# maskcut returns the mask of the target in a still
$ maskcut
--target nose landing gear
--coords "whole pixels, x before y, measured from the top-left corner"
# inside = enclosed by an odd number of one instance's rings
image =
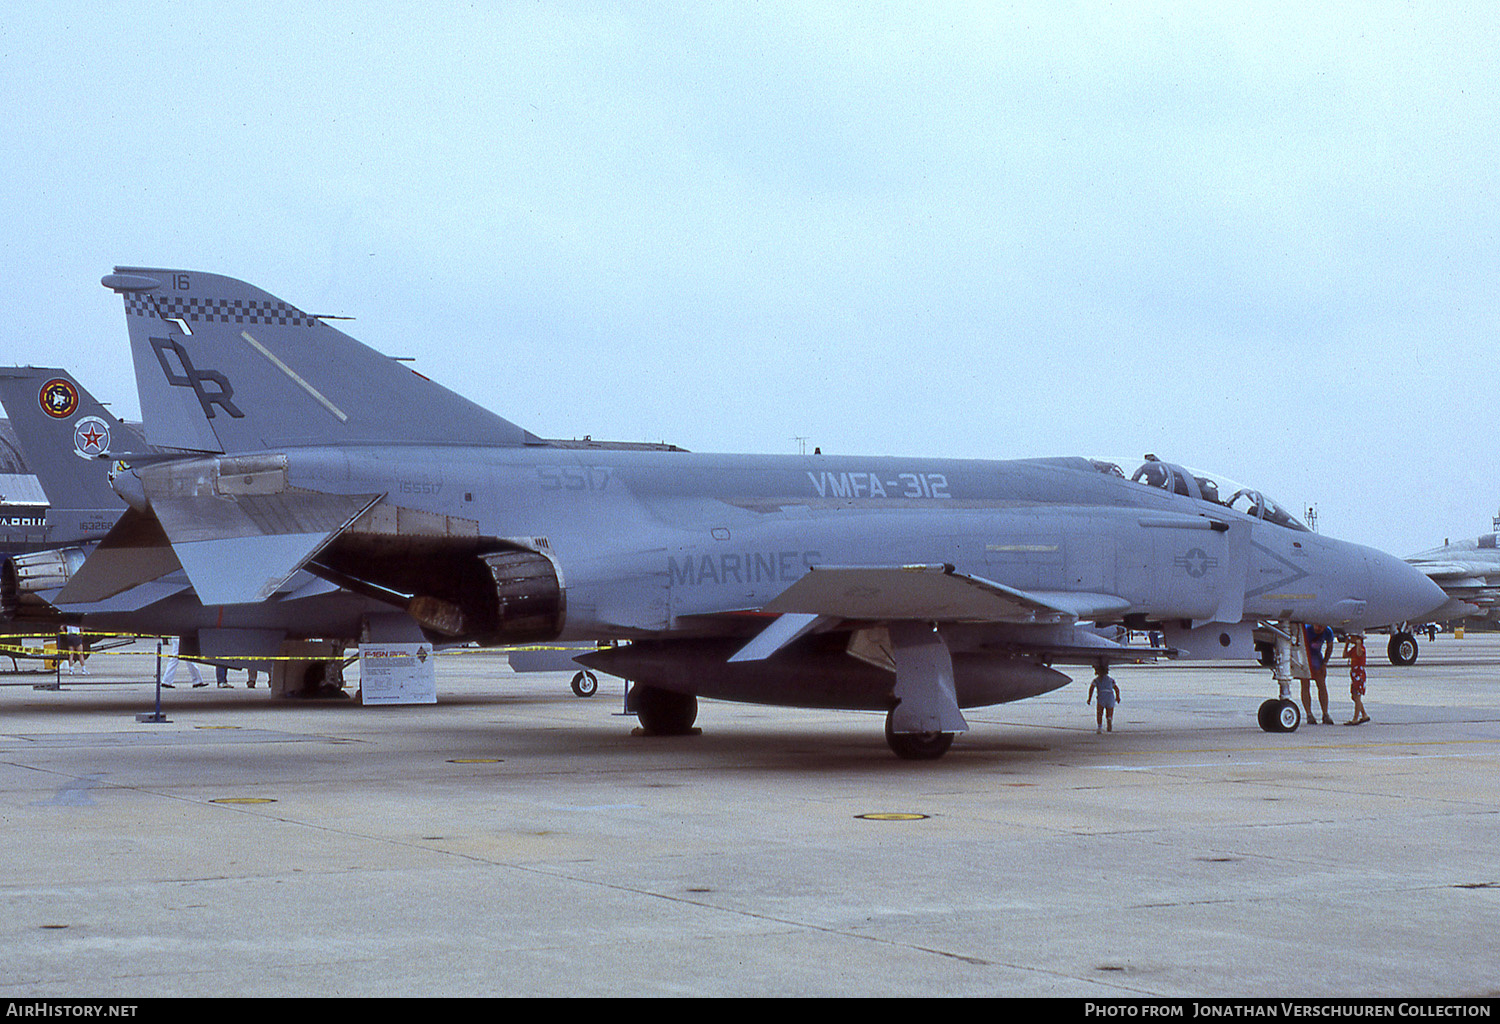
[[[1290,664],[1291,660],[1291,637],[1289,631],[1298,627],[1290,623],[1268,624],[1274,637],[1273,676],[1278,686],[1278,697],[1267,700],[1259,707],[1257,719],[1262,731],[1286,733],[1295,732],[1301,723],[1302,714],[1301,708],[1292,697]]]
[[[1294,732],[1301,723],[1302,713],[1300,708],[1294,700],[1280,698],[1272,698],[1264,702],[1260,707],[1258,713],[1258,723],[1265,732]]]

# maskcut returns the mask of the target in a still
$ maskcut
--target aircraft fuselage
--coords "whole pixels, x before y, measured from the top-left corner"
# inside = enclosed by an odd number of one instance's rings
[[[286,487],[294,491],[383,496],[317,560],[401,592],[419,593],[410,552],[478,553],[506,546],[543,553],[554,564],[567,601],[555,635],[571,640],[700,632],[699,616],[762,607],[814,565],[864,566],[948,563],[965,573],[1029,592],[1109,594],[1129,603],[1118,619],[1228,621],[1259,617],[1324,622],[1346,629],[1384,623],[1430,594],[1414,570],[1378,551],[1257,520],[1227,508],[1097,472],[1086,459],[991,461],[888,457],[707,455],[681,452],[574,451],[542,447],[413,446],[288,449],[280,453],[190,460],[218,467],[197,479],[233,481],[237,467],[284,458]],[[380,553],[399,549],[403,578],[380,579]]]

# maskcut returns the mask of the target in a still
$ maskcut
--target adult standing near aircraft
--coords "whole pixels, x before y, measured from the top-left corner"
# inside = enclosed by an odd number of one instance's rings
[[[1303,628],[1309,676],[1302,679],[1302,699],[1309,724],[1315,724],[1320,720],[1315,718],[1311,700],[1311,683],[1316,683],[1321,713],[1321,724],[1334,724],[1330,716],[1326,681],[1327,665],[1332,653],[1335,639],[1333,632],[1327,625],[1315,624],[1304,624]]]
[[[85,642],[79,626],[72,624],[63,625],[59,646],[67,653],[68,674],[73,675],[76,671],[85,675],[89,674],[86,665],[87,653],[85,647]]]

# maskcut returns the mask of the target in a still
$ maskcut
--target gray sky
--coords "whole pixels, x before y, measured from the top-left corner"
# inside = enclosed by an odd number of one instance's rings
[[[1316,505],[1321,532],[1404,554],[1486,530],[1500,503],[1495,346],[1500,300],[1500,5],[1452,3],[683,3],[111,3],[49,3],[0,22],[0,244],[13,317],[0,362],[64,365],[124,417],[139,415],[120,301],[97,283],[116,263],[200,270],[240,277],[310,312],[357,317],[340,328],[540,435],[672,442],[701,451],[840,453],[987,457],[1154,454],[1255,485],[1292,509]]]

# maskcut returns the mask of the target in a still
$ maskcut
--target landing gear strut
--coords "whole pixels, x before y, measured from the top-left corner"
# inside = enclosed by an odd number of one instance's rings
[[[896,622],[888,626],[895,671],[894,702],[886,717],[885,730],[888,745],[898,757],[909,760],[935,760],[947,752],[957,732],[966,731],[968,727],[957,702],[952,656],[946,640],[935,622]]]
[[[1301,723],[1302,715],[1300,707],[1292,697],[1290,666],[1291,652],[1291,638],[1289,630],[1298,628],[1295,624],[1283,623],[1279,625],[1272,624],[1270,628],[1274,636],[1273,677],[1278,685],[1279,697],[1267,700],[1260,706],[1257,718],[1262,731],[1290,733],[1295,731]]]

